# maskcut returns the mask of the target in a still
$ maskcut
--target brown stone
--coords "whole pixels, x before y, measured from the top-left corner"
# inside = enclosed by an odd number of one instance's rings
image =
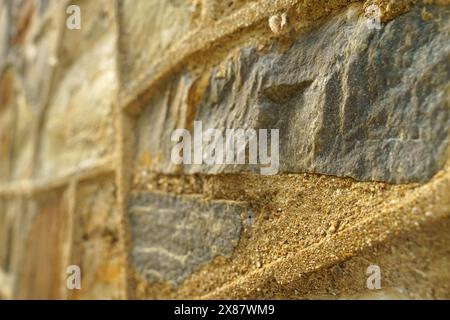
[[[34,217],[31,227],[26,234],[27,236],[21,273],[18,277],[19,290],[18,295],[21,299],[57,299],[61,297],[61,288],[65,283],[65,279],[62,278],[66,267],[61,262],[62,252],[61,240],[63,236],[61,232],[64,220],[67,215],[68,204],[64,194],[56,193],[42,196],[30,203],[28,214]],[[20,213],[15,210],[15,214]]]
[[[123,262],[121,249],[119,245],[119,235],[120,217],[116,205],[116,189],[112,180],[105,177],[102,181],[86,182],[80,185],[77,192],[77,201],[73,225],[75,234],[74,239],[74,248],[69,263],[79,266],[81,271],[81,290],[73,292],[68,296],[73,298],[84,299],[119,299],[122,295],[121,289],[123,285]]]
[[[164,51],[169,49],[173,44],[190,30],[191,22],[195,8],[195,4],[189,4],[189,1],[179,0],[164,2],[157,0],[126,0],[119,3],[120,42],[119,46],[120,50],[120,66],[122,78],[122,85],[126,88],[138,80],[151,67],[164,56]]]
[[[112,153],[114,142],[113,110],[117,83],[114,56],[110,54],[115,45],[114,36],[104,37],[88,52],[81,57],[66,71],[50,101],[41,135],[41,148],[39,152],[39,176],[52,176],[73,170],[80,166],[88,166],[97,160],[108,156]],[[68,117],[71,121],[67,121]]]

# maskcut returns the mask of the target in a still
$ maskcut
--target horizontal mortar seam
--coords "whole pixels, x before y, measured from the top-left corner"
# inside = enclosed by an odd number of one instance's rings
[[[117,170],[114,166],[114,157],[107,157],[97,161],[94,163],[84,167],[76,169],[55,178],[41,179],[34,181],[29,180],[25,181],[12,182],[11,184],[6,184],[0,185],[0,195],[7,195],[5,196],[13,195],[34,194],[61,188],[69,184],[71,181],[76,180],[80,181],[94,178],[98,176],[110,173],[112,174]]]

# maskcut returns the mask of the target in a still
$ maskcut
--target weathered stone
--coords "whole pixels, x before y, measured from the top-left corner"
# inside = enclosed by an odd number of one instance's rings
[[[232,1],[214,0],[201,0],[202,8],[202,22],[210,22],[219,20],[219,19],[227,16],[244,6],[245,5],[256,0],[236,0]]]
[[[25,180],[31,178],[33,170],[33,145],[35,141],[33,130],[37,124],[37,117],[31,105],[27,102],[24,91],[20,86],[17,85],[14,98],[15,100],[14,107],[16,111],[16,118],[14,134],[14,143],[12,147],[12,160],[10,178],[12,180]]]
[[[8,50],[9,38],[9,8],[6,4],[2,2],[0,5],[0,61],[2,61],[6,56]]]
[[[117,209],[115,197],[116,193],[114,182],[108,179],[97,181],[91,181],[81,184],[77,193],[77,207],[74,220],[75,230],[75,244],[71,259],[71,263],[79,266],[82,272],[81,290],[73,292],[74,297],[85,299],[119,299],[121,295],[121,270],[122,266],[121,253],[121,248],[118,244],[119,238],[120,215]]]
[[[32,129],[36,123],[36,117],[31,107],[27,104],[25,94],[17,79],[17,75],[13,67],[6,67],[0,75],[0,111],[0,123],[4,123],[0,126],[0,130],[2,137],[0,161],[0,180],[17,180],[30,178],[32,171],[32,147],[33,142]]]
[[[25,87],[26,87],[27,99],[35,108],[42,108],[48,96],[51,84],[52,84],[52,77],[57,60],[57,52],[56,54],[59,32],[60,28],[58,28],[57,19],[53,19],[49,24],[48,28],[42,34],[38,35],[34,41],[26,45],[23,63],[23,79]]]
[[[153,193],[140,193],[131,200],[130,210],[130,221],[133,237],[133,260],[138,271],[149,281],[165,281],[179,284],[202,264],[211,260],[218,255],[227,256],[231,255],[239,240],[241,228],[241,215],[249,212],[245,205],[239,203],[227,201],[205,201],[197,197],[182,197]]]
[[[9,201],[0,198],[0,271],[6,274],[10,272],[11,268],[11,261],[10,256],[12,252],[12,241],[13,217],[10,210],[8,210]]]
[[[196,114],[178,114],[175,110],[190,110],[186,107],[176,105],[177,101],[152,100],[150,108],[157,109],[144,112],[140,123],[150,125],[158,112],[171,125],[158,125],[160,133],[156,136],[139,134],[138,159],[147,150],[150,155],[166,155],[162,159],[166,161],[173,143],[168,140],[174,126],[188,119],[203,121],[203,128],[216,128],[224,131],[228,128],[280,129],[280,172],[309,172],[352,177],[362,180],[379,180],[393,182],[427,181],[438,171],[446,160],[450,125],[449,104],[450,52],[449,17],[447,11],[429,7],[435,19],[424,21],[419,8],[399,17],[379,30],[367,28],[367,21],[350,11],[339,14],[318,29],[296,40],[288,51],[281,53],[275,45],[271,53],[263,54],[252,48],[242,49],[239,54],[215,69]],[[247,171],[250,167],[225,165],[219,169],[208,166],[183,167],[189,173],[201,172],[208,173]],[[163,172],[174,171],[173,164],[164,162],[159,164]],[[184,96],[184,86],[181,92],[167,92],[172,96]],[[154,139],[161,148],[154,148]],[[193,124],[187,123],[185,127],[190,128]]]
[[[17,279],[18,298],[23,299],[57,299],[61,298],[61,289],[66,280],[62,278],[66,267],[61,259],[62,255],[62,233],[64,220],[67,215],[68,204],[65,192],[53,192],[38,196],[29,201],[27,214],[33,218],[29,228],[25,229],[22,234],[26,239],[23,256],[20,268],[20,275]]]
[[[136,129],[136,153],[137,165],[144,170],[168,173],[173,173],[177,171],[177,166],[171,162],[171,151],[170,149],[172,132],[178,128],[186,128],[187,124],[185,116],[189,113],[189,109],[188,105],[189,95],[194,80],[189,74],[179,79],[175,79],[166,91],[152,99],[151,103],[151,107],[145,109],[140,116],[137,122]]]
[[[124,0],[119,3],[120,7],[120,67],[123,84],[126,88],[141,75],[145,72],[149,72],[149,68],[159,59],[164,55],[163,52],[168,49],[189,30],[191,21],[193,18],[195,5],[183,0],[162,1],[158,0]]]
[[[450,296],[449,162],[429,183],[400,185],[366,183],[311,174],[290,174],[268,177],[242,173],[261,169],[251,165],[181,166],[171,163],[171,135],[177,127],[193,131],[195,119],[203,122],[203,128],[279,128],[281,132],[281,172],[314,172],[400,182],[426,179],[439,169],[447,148],[448,124],[449,1],[425,1],[442,4],[438,9],[414,0],[280,0],[0,0],[0,298],[46,299],[153,298],[229,299],[330,298],[446,298]],[[380,31],[368,30],[362,9],[372,4],[381,6],[382,23],[395,19]],[[367,264],[379,265],[382,272],[382,289],[367,297]],[[66,6],[72,4],[81,6],[81,30],[66,29]],[[66,290],[67,265],[81,266],[81,290]],[[138,177],[128,177],[135,159]],[[118,77],[123,80],[119,100],[116,84]],[[413,12],[400,16],[412,5],[419,7]],[[125,198],[130,207],[122,213]]]
[[[64,25],[58,56],[58,78],[81,56],[95,47],[98,42],[101,42],[103,37],[115,35],[115,26],[114,28],[115,18],[114,1],[106,0],[88,1],[90,0],[78,0],[76,1],[71,1],[69,5],[75,5],[79,6],[81,15],[81,21],[80,29],[69,29]],[[61,8],[65,19],[69,16],[66,12],[65,8]]]
[[[14,288],[20,266],[20,262],[19,257],[22,252],[18,250],[21,245],[23,247],[24,243],[21,238],[23,235],[24,229],[20,229],[20,220],[21,215],[20,208],[21,201],[19,199],[11,197],[0,197],[0,299],[11,299],[14,295]]]
[[[1,74],[0,75],[0,181],[9,180],[11,167],[11,158],[13,139],[15,116],[14,107],[14,96],[13,87],[14,79],[10,68],[5,70],[0,70]]]
[[[87,52],[76,61],[67,71],[64,77],[60,82],[56,92],[51,100],[42,132],[42,147],[39,152],[39,176],[51,176],[72,170],[77,167],[88,165],[102,157],[110,155],[114,147],[113,105],[117,88],[114,55],[115,37],[113,35],[102,38],[92,50]]]
[[[26,49],[30,51],[26,57],[26,61],[24,65],[24,80],[27,91],[28,101],[41,109],[46,102],[52,82],[52,77],[57,61],[57,48],[59,33],[58,19],[56,18],[49,23],[48,30],[45,35],[39,35],[35,41]]]
[[[61,6],[64,2],[54,1],[42,1],[26,0],[24,1],[18,1],[11,4],[11,15],[12,19],[15,23],[9,26],[9,31],[11,39],[10,57],[21,72],[22,80],[28,103],[36,109],[42,108],[48,96],[52,83],[54,70],[57,63],[57,54],[58,44],[65,16],[63,7]]]
[[[0,273],[2,272],[11,276],[13,280],[19,280],[21,268],[23,263],[22,259],[23,259],[25,251],[27,238],[33,221],[32,215],[28,214],[26,200],[25,202],[23,197],[16,196],[12,197],[6,197],[0,198]]]
[[[30,0],[18,0],[16,1],[9,1],[8,6],[9,13],[10,17],[9,31],[10,37],[10,46],[13,47],[24,44],[29,38],[30,33],[33,28],[33,26],[36,22],[35,16],[36,12],[36,1]]]

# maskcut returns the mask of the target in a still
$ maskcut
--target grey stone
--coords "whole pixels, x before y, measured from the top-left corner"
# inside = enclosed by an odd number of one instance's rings
[[[351,177],[361,180],[376,180],[398,183],[427,181],[442,167],[447,157],[450,122],[449,91],[450,67],[450,21],[448,12],[431,6],[427,9],[435,18],[426,22],[421,16],[421,7],[391,21],[380,30],[369,30],[366,19],[344,12],[338,14],[316,30],[296,40],[288,50],[282,53],[276,45],[268,54],[258,52],[255,48],[242,48],[237,56],[231,58],[213,70],[206,90],[194,116],[190,118],[185,99],[175,100],[169,97],[189,96],[185,86],[167,89],[165,100],[162,95],[151,102],[151,107],[144,111],[138,123],[138,158],[146,151],[158,157],[159,161],[150,165],[150,170],[173,172],[177,171],[170,162],[170,150],[174,143],[170,142],[170,134],[175,126],[193,127],[186,119],[202,121],[204,127],[224,130],[229,128],[280,129],[280,172],[306,172]],[[211,173],[255,171],[254,166],[197,166],[182,167],[184,173]],[[154,117],[163,118],[153,139],[145,128],[154,128]],[[187,73],[180,77],[179,83],[193,82]]]
[[[189,91],[193,83],[193,79],[188,73],[186,75],[170,83],[169,88],[161,94],[154,97],[150,103],[151,107],[145,109],[137,121],[136,132],[136,161],[139,167],[144,170],[148,170],[170,174],[176,172],[178,167],[171,162],[171,133],[178,128],[187,128],[187,124],[183,116],[188,113],[186,101],[188,100]]]
[[[392,182],[424,181],[432,177],[439,169],[445,160],[448,146],[449,108],[446,93],[450,76],[450,37],[442,25],[448,26],[448,14],[436,10],[432,11],[442,22],[422,21],[419,9],[398,18],[380,30],[368,30],[364,20],[352,24],[346,20],[347,14],[340,15],[309,36],[300,39],[284,54],[272,53],[261,57],[252,49],[243,50],[238,60],[232,62],[230,76],[223,81],[211,81],[211,86],[199,111],[198,118],[203,119],[206,126],[221,127],[224,123],[233,127],[248,125],[255,128],[280,128],[281,168],[283,172],[312,172],[353,177],[362,180],[380,180]],[[209,112],[213,107],[216,113]]]
[[[243,215],[249,212],[245,204],[228,201],[206,201],[194,196],[180,197],[174,195],[142,192],[132,198],[129,212],[130,222],[133,238],[133,246],[132,255],[134,263],[137,269],[149,282],[162,281],[178,284],[186,278],[202,264],[211,260],[218,255],[225,256],[231,255],[239,240],[241,230]]]

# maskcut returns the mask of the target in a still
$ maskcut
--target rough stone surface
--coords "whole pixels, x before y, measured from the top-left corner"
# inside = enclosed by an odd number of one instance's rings
[[[450,0],[325,0],[9,0],[0,2],[0,299],[233,299],[378,298],[449,299],[450,295],[450,160],[442,167],[448,137],[449,19]],[[192,129],[194,120],[202,120],[205,128],[281,128],[281,175],[261,176],[257,166],[176,166],[170,163],[171,133],[176,128]],[[383,288],[375,293],[366,287],[368,265],[381,267]],[[373,4],[380,6],[382,30],[368,30],[364,9]],[[81,6],[81,30],[68,30],[65,22],[68,4]],[[82,290],[67,290],[67,266],[80,266]],[[428,181],[414,184],[366,182],[314,173],[350,176],[363,180]]]
[[[130,207],[130,221],[133,237],[133,247],[132,256],[137,269],[149,282],[164,281],[179,284],[202,264],[211,260],[218,255],[227,256],[231,255],[239,240],[241,228],[241,221],[249,211],[243,206],[237,203],[222,201],[207,201],[194,197],[180,197],[169,195],[145,192],[137,195],[132,199]]]
[[[107,178],[102,181],[92,181],[81,184],[77,192],[77,206],[74,225],[75,227],[77,248],[72,253],[71,262],[79,266],[83,272],[81,285],[82,289],[73,293],[73,297],[85,299],[117,299],[120,297],[121,281],[120,277],[121,273],[121,251],[118,245],[119,237],[120,216],[115,204],[116,189],[113,182]]]
[[[60,285],[65,267],[62,258],[62,242],[63,236],[62,231],[65,217],[67,217],[68,204],[66,194],[59,192],[56,192],[38,196],[32,199],[28,205],[29,209],[28,213],[33,219],[28,230],[23,233],[26,235],[25,247],[21,263],[20,272],[17,279],[18,293],[19,299],[58,299],[60,296]],[[16,219],[21,216],[17,215]]]
[[[57,61],[57,45],[61,30],[60,26],[61,20],[61,14],[50,18],[46,22],[46,28],[44,28],[38,33],[33,36],[32,40],[23,47],[23,58],[20,63],[23,71],[23,80],[27,95],[27,100],[36,108],[42,108],[49,93],[52,82],[52,77]]]
[[[105,37],[112,37],[115,35],[114,16],[114,10],[115,2],[108,0],[99,0],[95,1],[83,0],[71,1],[70,5],[75,5],[79,6],[81,14],[81,29],[70,30],[66,28],[63,28],[61,41],[58,56],[58,72],[57,79],[63,77],[66,70],[82,56],[91,50],[95,50],[96,45]]]
[[[450,69],[449,13],[432,7],[429,11],[435,19],[424,20],[420,9],[414,10],[385,25],[382,30],[369,30],[365,21],[351,10],[341,13],[316,30],[294,42],[287,52],[281,52],[275,45],[267,55],[252,48],[242,49],[238,55],[214,69],[200,105],[193,118],[188,112],[187,99],[171,100],[166,97],[187,97],[185,85],[176,90],[170,87],[165,95],[150,103],[153,110],[144,112],[140,128],[150,127],[157,117],[166,121],[157,124],[159,134],[151,136],[138,128],[139,144],[137,157],[140,163],[163,172],[176,172],[170,161],[170,149],[173,144],[167,139],[175,126],[186,124],[187,129],[193,126],[185,120],[202,120],[204,128],[268,128],[280,129],[280,172],[308,172],[351,177],[362,180],[378,180],[390,182],[428,181],[442,166],[447,156],[450,122],[448,97]],[[242,172],[250,169],[242,166],[230,167],[197,166],[183,168],[188,173]],[[192,82],[186,74],[179,82]]]
[[[13,137],[15,115],[13,106],[14,102],[13,91],[13,74],[9,71],[5,71],[0,74],[0,147],[0,181],[9,180],[11,165],[11,153]]]
[[[27,232],[29,231],[29,221],[25,220],[26,212],[24,209],[25,202],[19,197],[0,197],[0,284],[3,276],[5,282],[7,283],[6,288],[0,288],[0,297],[3,290],[6,291],[10,295],[15,292],[14,283],[19,275],[20,268],[22,264],[21,257],[23,254]]]
[[[53,2],[54,18],[49,21],[55,20],[51,25],[59,31],[60,37],[53,62],[54,75],[52,79],[47,79],[52,86],[52,92],[47,102],[42,128],[40,132],[37,169],[35,175],[39,177],[47,177],[71,172],[76,168],[92,165],[96,161],[111,154],[114,147],[114,125],[113,108],[116,101],[117,83],[117,77],[115,55],[116,43],[114,2],[108,0],[94,1],[78,0],[70,4],[80,6],[81,18],[81,29],[70,30],[66,28],[66,8],[57,2]],[[46,33],[44,39],[50,38]],[[67,122],[68,117],[72,120]]]
[[[8,3],[8,9],[10,20],[15,22],[9,24],[5,31],[9,35],[8,60],[16,65],[17,69],[20,70],[21,82],[26,90],[24,91],[28,102],[36,111],[43,108],[51,88],[53,74],[57,60],[58,41],[61,34],[64,15],[62,9],[63,2],[55,1],[42,1],[26,0],[24,1],[16,1]],[[50,8],[55,9],[51,15]]]
[[[125,0],[119,2],[119,18],[120,32],[119,41],[121,78],[122,82],[122,90],[125,91],[141,80],[144,75],[151,75],[154,69],[165,62],[166,52],[185,37],[189,32],[201,29],[229,15],[256,0],[235,0],[231,1],[213,0],[173,0],[169,1],[151,0]]]
[[[41,148],[39,152],[39,163],[38,176],[48,176],[62,173],[80,166],[85,166],[111,153],[114,143],[113,106],[115,99],[116,77],[114,57],[112,53],[115,43],[113,35],[102,38],[92,50],[88,51],[73,64],[66,72],[64,77],[58,85],[56,93],[51,100],[42,132]],[[67,121],[68,116],[72,121]]]
[[[9,9],[4,2],[3,4],[0,4],[0,59],[4,59],[6,56],[8,48],[9,36],[9,30],[8,26],[9,22]]]
[[[6,67],[0,74],[0,118],[1,126],[0,132],[1,139],[0,150],[0,180],[25,180],[31,176],[32,145],[33,141],[32,130],[36,122],[35,114],[26,99],[23,88],[19,84],[16,73],[12,67]]]
[[[150,103],[150,107],[144,110],[137,121],[136,130],[136,156],[137,162],[143,170],[148,170],[166,173],[172,173],[176,172],[178,167],[171,162],[171,133],[178,128],[187,128],[188,124],[184,116],[188,114],[188,105],[189,93],[193,83],[192,76],[187,75],[179,79],[173,80],[169,88],[160,95],[157,95]]]
[[[123,85],[127,87],[141,75],[146,69],[163,56],[163,51],[169,49],[174,42],[174,40],[182,37],[189,29],[195,6],[184,0],[177,0],[165,2],[158,0],[126,0],[120,2],[121,37],[120,41],[121,57],[120,62],[122,74]]]
[[[13,132],[14,136],[14,143],[11,152],[11,157],[12,161],[11,166],[10,179],[16,181],[23,181],[28,179],[32,176],[33,160],[33,144],[35,141],[33,129],[37,126],[37,118],[32,106],[27,102],[23,87],[19,86],[16,82],[15,85],[14,105],[15,113],[15,127]]]
[[[29,234],[35,221],[33,212],[29,210],[30,205],[27,198],[18,196],[11,196],[9,197],[0,197],[0,272],[9,277],[10,281],[7,291],[12,295],[18,295],[21,282],[22,268],[26,267],[24,261],[29,245]]]

